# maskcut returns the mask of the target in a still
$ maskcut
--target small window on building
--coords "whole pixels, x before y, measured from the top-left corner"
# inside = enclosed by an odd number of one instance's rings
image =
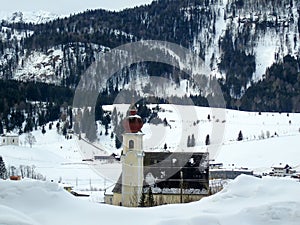
[[[14,143],[15,140],[13,138],[12,142]]]
[[[129,142],[129,149],[133,149],[134,147],[134,142],[135,141],[131,140]]]

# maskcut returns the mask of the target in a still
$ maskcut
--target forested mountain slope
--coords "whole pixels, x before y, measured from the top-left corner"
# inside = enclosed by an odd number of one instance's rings
[[[219,79],[228,107],[249,110],[299,111],[298,107],[300,98],[299,81],[299,19],[300,7],[297,0],[248,0],[157,0],[152,4],[116,12],[101,10],[94,10],[64,18],[59,18],[46,23],[38,24],[18,22],[14,23],[3,21],[0,27],[0,76],[4,79],[14,79],[22,81],[35,81],[74,88],[78,82],[82,73],[96,60],[100,60],[104,53],[120,45],[140,40],[160,40],[176,43],[192,50],[200,56],[212,72],[213,76],[206,79]],[[183,85],[187,95],[200,96],[205,97],[205,93],[195,90],[192,82],[188,82],[188,76],[170,66],[154,63],[141,63],[124,69],[117,74],[115,79],[107,82],[107,89],[118,91],[123,88],[135,77],[161,76],[170,79],[170,89]],[[115,62],[121,61],[124,56],[120,55]],[[171,95],[166,90],[165,95]]]

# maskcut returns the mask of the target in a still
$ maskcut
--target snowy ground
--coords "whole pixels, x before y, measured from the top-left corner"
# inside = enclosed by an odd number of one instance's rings
[[[170,205],[151,208],[139,209],[131,209],[111,206],[87,202],[74,197],[62,189],[54,183],[25,180],[19,182],[9,181],[0,181],[0,224],[5,225],[58,225],[65,224],[80,225],[84,224],[89,225],[107,224],[112,225],[116,224],[171,225],[182,225],[186,224],[191,225],[238,225],[242,224],[247,225],[298,225],[300,220],[300,183],[293,180],[273,178],[270,177],[261,179],[242,175],[228,185],[223,191],[213,196],[205,198],[198,202],[178,205]]]
[[[257,173],[269,172],[273,164],[286,163],[298,170],[300,165],[299,142],[300,114],[274,113],[255,113],[225,110],[223,114],[208,108],[185,106],[162,105],[158,116],[162,119],[166,118],[170,126],[145,124],[142,130],[145,134],[144,139],[144,147],[146,151],[162,151],[166,142],[169,151],[205,151],[210,150],[204,144],[207,133],[211,136],[211,146],[217,149],[214,159],[218,162],[223,163],[225,167],[247,167]],[[82,159],[93,159],[95,155],[108,155],[114,152],[120,153],[121,149],[117,150],[114,147],[114,140],[108,135],[99,136],[99,143],[94,143],[95,147],[83,141],[78,141],[75,135],[70,141],[58,134],[55,128],[50,131],[46,125],[46,132],[44,136],[40,130],[32,132],[37,141],[31,148],[24,143],[25,135],[20,136],[20,147],[0,146],[0,154],[3,158],[7,166],[14,166],[18,168],[20,165],[35,166],[35,170],[45,176],[48,181],[52,180],[56,182],[60,180],[64,183],[69,184],[80,190],[93,189],[101,189],[109,187],[118,179],[121,171],[121,163],[86,162]],[[195,134],[196,147],[187,148],[187,137]],[[225,131],[221,138],[213,138],[212,131],[217,128]],[[128,106],[124,105],[117,105],[118,111],[125,113]],[[240,129],[245,139],[240,142],[236,141]],[[105,106],[104,110],[112,110],[114,106]],[[208,121],[208,113],[212,119]],[[189,113],[194,110],[195,114]]]
[[[246,112],[231,110],[218,110],[209,108],[189,106],[160,105],[161,108],[158,114],[162,121],[165,117],[170,126],[164,126],[163,124],[155,125],[147,123],[141,130],[145,133],[144,140],[144,149],[147,151],[163,151],[165,142],[170,152],[180,151],[210,151],[212,147],[211,159],[221,162],[226,166],[234,164],[235,167],[247,167],[259,173],[270,171],[271,166],[275,164],[284,163],[289,164],[297,169],[300,164],[299,144],[300,136],[300,114],[271,112],[269,113]],[[100,136],[101,145],[108,151],[116,151],[114,148],[114,141],[108,136]],[[193,133],[195,137],[195,147],[187,148],[187,142],[188,136],[192,137]],[[118,112],[125,114],[128,105],[115,105]],[[205,141],[207,135],[210,135],[211,146],[207,147]],[[241,130],[244,140],[242,141],[237,141],[238,135]],[[113,106],[104,106],[104,110],[109,111],[113,111]],[[151,105],[152,108],[157,105]]]
[[[108,179],[114,177],[119,176],[120,166],[119,164],[110,165],[106,164],[97,164],[97,162],[86,162],[81,160],[84,159],[79,147],[83,148],[82,152],[84,153],[84,149],[89,148],[82,141],[78,141],[74,136],[71,140],[66,140],[63,136],[57,133],[56,129],[50,130],[46,129],[47,131],[45,135],[42,134],[40,130],[32,132],[37,141],[31,148],[28,144],[25,144],[25,135],[20,136],[20,146],[0,146],[0,153],[3,157],[7,167],[14,166],[17,168],[21,165],[30,166],[34,165],[36,171],[40,173],[47,178],[48,181],[61,182],[72,186],[76,189],[82,190],[89,189],[102,189],[111,185],[117,178],[113,181]],[[101,173],[102,169],[98,169],[103,166],[103,174]],[[114,176],[114,167],[117,171]],[[96,155],[98,153],[94,151]]]
[[[114,140],[108,135],[99,136],[99,141],[93,145],[77,140],[76,136],[68,140],[58,134],[55,128],[50,131],[46,125],[46,134],[42,134],[41,130],[34,131],[33,134],[37,141],[32,147],[25,143],[25,135],[20,136],[20,146],[0,146],[0,154],[3,158],[7,166],[34,165],[36,171],[46,176],[47,182],[40,182],[25,180],[20,182],[0,181],[0,225],[71,224],[102,224],[147,224],[152,225],[159,224],[190,224],[217,224],[221,225],[250,224],[298,225],[300,217],[300,183],[286,179],[270,178],[257,179],[252,177],[241,176],[227,187],[219,194],[191,204],[166,206],[149,209],[128,209],[96,204],[91,202],[103,202],[103,193],[99,189],[108,188],[117,180],[121,170],[120,163],[87,162],[82,160],[91,158],[95,155],[108,155],[116,150],[114,146]],[[289,164],[297,170],[300,164],[299,141],[300,114],[274,113],[255,113],[226,110],[222,112],[207,108],[167,105],[161,105],[161,109],[158,114],[161,119],[166,118],[170,126],[145,124],[143,128],[146,151],[158,151],[163,150],[163,145],[167,143],[169,151],[207,151],[204,141],[207,134],[212,135],[211,146],[218,146],[218,151],[215,156],[216,162],[222,162],[225,167],[248,167],[258,173],[269,172],[273,164],[284,163]],[[72,186],[81,193],[91,194],[90,202],[77,199],[61,189],[61,185],[56,183],[59,181]],[[195,134],[196,146],[192,148],[186,148],[187,135]],[[212,132],[215,128],[224,129],[224,134],[219,138],[213,138]],[[244,140],[237,142],[237,138],[239,130],[243,132]],[[118,105],[118,110],[125,112],[128,106]],[[105,106],[104,110],[112,110],[113,106]],[[90,188],[99,192],[90,192]]]

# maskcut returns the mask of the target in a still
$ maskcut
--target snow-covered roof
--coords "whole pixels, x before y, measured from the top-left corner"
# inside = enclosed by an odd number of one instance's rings
[[[142,118],[138,115],[131,115],[129,116],[127,117],[129,118]]]
[[[116,185],[111,185],[113,186],[108,187],[105,192],[105,195],[113,195],[113,190],[115,186]]]
[[[275,164],[271,167],[274,169],[282,169],[291,168],[288,164],[284,164],[280,163],[281,164]]]
[[[253,171],[246,168],[219,168],[215,169],[211,169],[209,170],[214,172],[217,171],[221,171],[219,172],[224,171],[224,172],[227,171],[225,172],[229,171],[244,172],[253,172]]]
[[[170,194],[179,195],[181,193],[181,189],[179,188],[164,188],[162,189],[157,187],[153,187],[155,188],[152,188],[152,193],[155,194]],[[208,190],[206,189],[198,189],[190,188],[188,189],[182,189],[182,194],[199,195],[204,195],[208,194]],[[149,188],[145,188],[144,191],[146,194]]]
[[[19,137],[19,135],[18,134],[9,132],[10,133],[3,134],[0,136],[5,137]]]

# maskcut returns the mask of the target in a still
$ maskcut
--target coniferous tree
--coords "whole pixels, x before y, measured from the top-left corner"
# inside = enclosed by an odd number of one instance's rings
[[[34,125],[32,121],[32,118],[30,117],[29,116],[26,120],[25,129],[24,127],[24,132],[27,133],[33,131],[33,125]]]
[[[205,140],[205,144],[208,145],[210,145],[210,137],[211,136],[207,135]]]
[[[69,116],[70,120],[69,127],[67,128],[72,129],[73,127],[73,115],[72,108],[70,108],[69,111]]]
[[[0,123],[0,134],[3,134],[3,126],[1,120]]]
[[[122,123],[120,123],[122,122],[118,123],[116,127],[114,127],[115,137],[115,146],[118,150],[122,145],[123,138],[122,134],[124,133],[124,128]],[[121,118],[117,120],[119,121],[123,121],[123,116],[121,113],[120,117]]]
[[[108,132],[108,124],[105,124],[105,135],[106,137],[109,133]]]
[[[46,133],[45,126],[42,126],[42,134],[45,134]]]
[[[146,202],[144,201],[146,201],[146,197],[144,192],[143,190],[139,203],[139,207],[145,207],[146,206]]]
[[[62,130],[63,137],[64,136],[68,135],[67,134],[67,126],[64,126]]]
[[[238,135],[237,141],[238,139],[238,141],[242,141],[243,139],[243,135],[241,130]]]
[[[3,160],[2,156],[0,156],[0,179],[6,179],[6,175],[7,173],[4,161]]]
[[[187,143],[187,147],[191,147],[191,140],[190,136],[188,136]]]
[[[57,132],[61,131],[60,130],[60,123],[58,121],[56,125]]]
[[[154,198],[153,194],[152,189],[150,186],[148,192],[148,196],[147,203],[149,207],[150,207],[154,206],[155,202],[154,203]]]
[[[196,146],[195,145],[195,138],[193,133],[192,135],[190,145],[192,147]]]
[[[166,151],[168,147],[167,148],[167,143],[165,143],[164,146],[164,150]]]
[[[208,114],[207,118],[210,122],[211,119],[210,114]]]

